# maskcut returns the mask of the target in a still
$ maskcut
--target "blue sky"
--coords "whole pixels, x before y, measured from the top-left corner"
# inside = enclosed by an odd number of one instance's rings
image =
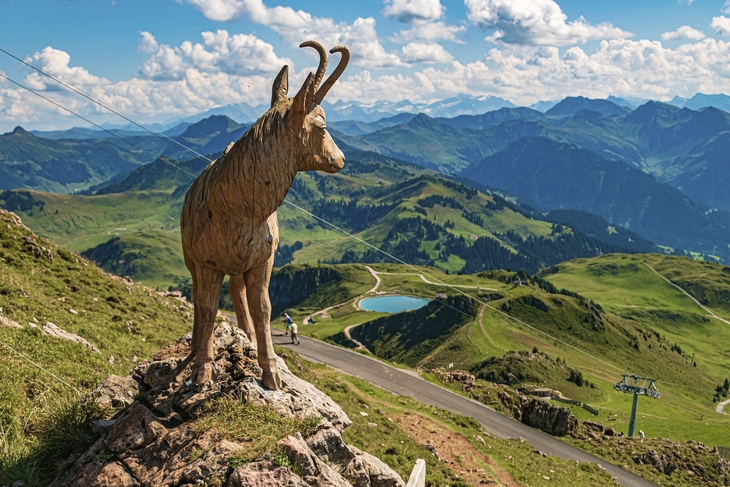
[[[721,0],[658,0],[595,2],[559,0],[362,0],[355,2],[328,0],[280,2],[269,0],[0,0],[0,45],[134,117],[149,123],[187,116],[224,104],[244,102],[254,106],[267,101],[272,78],[283,64],[290,64],[292,92],[316,64],[315,56],[296,47],[302,41],[313,37],[329,47],[341,43],[349,46],[353,56],[350,66],[327,99],[372,103],[378,100],[429,102],[462,93],[478,96],[498,96],[523,105],[575,95],[603,98],[609,95],[667,100],[676,95],[689,97],[697,92],[730,94],[730,4]],[[24,90],[0,78],[0,133],[21,125],[27,128],[50,129],[84,124]],[[84,99],[68,93],[0,53],[0,73],[34,89],[100,123],[119,121]]]

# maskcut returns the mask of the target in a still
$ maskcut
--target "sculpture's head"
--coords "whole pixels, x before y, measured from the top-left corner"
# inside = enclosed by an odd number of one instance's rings
[[[345,69],[350,57],[349,50],[343,46],[338,46],[331,49],[331,53],[340,52],[342,57],[334,72],[322,83],[328,61],[328,55],[325,49],[320,43],[313,41],[301,43],[300,47],[312,47],[318,51],[320,60],[316,74],[310,74],[294,98],[287,98],[288,84],[288,66],[284,66],[276,78],[272,88],[272,109],[277,106],[288,111],[283,121],[297,157],[297,171],[320,170],[331,174],[339,171],[344,165],[344,155],[327,131],[325,113],[320,103]]]

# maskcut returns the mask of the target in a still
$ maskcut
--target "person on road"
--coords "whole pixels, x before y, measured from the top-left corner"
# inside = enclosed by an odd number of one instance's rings
[[[291,325],[292,327],[293,322],[292,318],[286,313],[285,314],[285,323],[286,325],[285,334],[289,334],[291,330]]]
[[[297,335],[298,331],[298,327],[296,323],[292,322],[291,325],[291,332],[292,344],[296,343],[298,346],[300,342]]]

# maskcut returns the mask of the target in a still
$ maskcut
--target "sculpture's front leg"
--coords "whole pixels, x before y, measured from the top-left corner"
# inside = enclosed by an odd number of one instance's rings
[[[270,333],[270,325],[271,307],[268,290],[273,262],[273,256],[264,264],[254,268],[247,272],[244,277],[248,300],[250,314],[254,324],[258,353],[258,362],[263,371],[262,382],[269,389],[278,389],[282,385],[276,362],[276,358]]]

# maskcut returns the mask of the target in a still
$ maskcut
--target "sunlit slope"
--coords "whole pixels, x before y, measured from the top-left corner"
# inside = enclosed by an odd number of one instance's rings
[[[436,266],[444,270],[468,273],[494,268],[523,269],[532,272],[571,258],[628,250],[623,244],[633,245],[630,233],[606,239],[610,229],[578,231],[582,220],[577,218],[569,225],[509,202],[498,194],[481,192],[440,176],[426,169],[373,153],[351,152],[343,170],[333,175],[308,172],[298,174],[286,199],[278,211],[281,242],[276,265],[297,264],[379,262],[390,258],[376,252],[376,247],[408,263]],[[0,194],[0,204],[22,215],[27,224],[41,235],[77,251],[86,251],[105,269],[156,286],[174,285],[189,274],[182,264],[179,237],[179,216],[190,175],[171,171],[170,161],[159,160],[138,170],[113,187],[131,190],[94,196],[73,196],[31,192]],[[188,160],[182,167],[192,170]]]
[[[542,276],[559,288],[568,288],[598,302],[608,311],[650,326],[681,347],[682,353],[691,358],[719,382],[728,376],[727,365],[730,354],[730,312],[725,298],[730,290],[730,272],[727,267],[711,263],[694,261],[687,258],[647,254],[643,255],[610,255],[589,259],[579,259],[561,264],[543,272]],[[706,304],[708,312],[662,276],[671,280]]]
[[[82,251],[107,241],[117,235],[140,232],[159,231],[179,232],[179,211],[180,203],[171,197],[172,190],[161,191],[156,190],[106,194],[97,196],[64,195],[52,193],[30,192],[34,199],[43,202],[43,208],[35,207],[29,211],[19,212],[25,223],[40,235],[74,251]]]
[[[541,289],[539,281],[531,281],[524,285],[512,285],[514,273],[488,272],[453,280],[462,276],[446,276],[433,269],[418,268],[434,281],[446,278],[457,285],[474,286],[455,288],[443,285],[428,286],[418,277],[413,269],[392,267],[382,274],[382,289],[426,295],[429,290],[449,293],[446,306],[434,301],[426,308],[410,313],[368,319],[367,313],[332,318],[343,323],[366,322],[350,332],[376,354],[390,360],[424,370],[449,365],[488,377],[489,371],[496,371],[497,380],[510,374],[521,378],[514,386],[550,387],[561,391],[565,396],[587,402],[599,410],[598,418],[578,407],[571,409],[578,417],[605,423],[626,433],[631,407],[631,395],[614,391],[613,385],[621,379],[621,374],[636,374],[655,378],[662,395],[660,400],[641,398],[639,427],[652,437],[659,436],[681,441],[694,439],[712,444],[724,444],[730,429],[730,418],[715,412],[713,398],[721,369],[711,369],[704,360],[693,366],[691,353],[676,347],[674,339],[652,323],[616,313],[606,307],[602,310],[587,299]],[[571,370],[581,372],[585,382],[580,386],[569,380]],[[330,326],[325,319],[318,325],[304,329],[313,333]],[[469,307],[463,292],[475,299]],[[549,354],[547,358],[534,354],[535,350]],[[523,351],[526,355],[515,355],[513,351]],[[490,299],[487,305],[479,302],[486,298]]]
[[[192,328],[192,311],[178,301],[160,296],[148,289],[109,276],[89,261],[34,235],[11,214],[0,209],[0,306],[4,317],[22,325],[21,329],[0,325],[0,340],[17,351],[3,350],[4,357],[0,364],[0,424],[7,425],[20,421],[21,415],[28,419],[31,403],[40,407],[55,394],[69,389],[59,381],[30,363],[27,358],[81,391],[88,391],[111,373],[126,375],[136,361],[141,360],[177,339]],[[80,344],[44,335],[40,330],[48,321],[67,331],[81,336],[99,349],[100,354],[95,353]]]
[[[134,280],[151,287],[160,287],[164,289],[181,278],[189,277],[189,272],[185,266],[180,241],[180,234],[176,231],[143,231],[126,233],[114,237],[106,242],[83,252],[83,256],[101,264],[106,271],[119,276],[134,276]]]

